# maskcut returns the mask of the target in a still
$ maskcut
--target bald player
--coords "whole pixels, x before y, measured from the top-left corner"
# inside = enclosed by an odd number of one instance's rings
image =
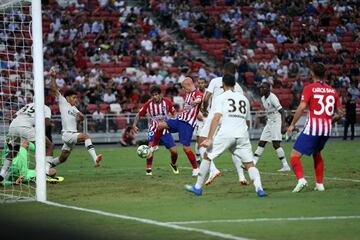
[[[196,177],[198,174],[198,167],[195,156],[190,145],[191,143],[193,132],[196,125],[196,121],[199,111],[203,96],[203,95],[195,86],[193,79],[190,77],[186,77],[181,84],[186,93],[186,95],[183,107],[183,111],[174,119],[168,119],[168,120],[159,122],[157,129],[154,135],[154,140],[151,147],[152,152],[158,150],[158,143],[164,129],[168,129],[172,133],[179,133],[179,143],[183,145],[183,150],[187,156],[191,164],[193,169],[192,176]]]

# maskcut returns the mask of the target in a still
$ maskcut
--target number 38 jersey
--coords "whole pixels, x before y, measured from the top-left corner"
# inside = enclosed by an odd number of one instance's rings
[[[303,133],[307,135],[318,136],[329,136],[331,132],[332,120],[334,115],[335,109],[339,108],[340,102],[338,96],[336,92],[333,88],[326,84],[318,82],[315,82],[305,87],[302,94],[301,101],[306,103],[308,105],[309,111],[305,125],[303,131]]]
[[[217,97],[214,108],[214,113],[222,113],[221,121],[216,137],[223,138],[235,138],[248,137],[248,127],[246,123],[247,120],[250,120],[250,105],[248,100],[243,94],[229,90],[228,90],[223,93]]]

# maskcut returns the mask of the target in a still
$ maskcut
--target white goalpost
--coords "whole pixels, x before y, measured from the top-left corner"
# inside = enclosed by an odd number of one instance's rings
[[[27,143],[26,139],[20,139],[21,146],[19,152],[14,157],[9,172],[1,183],[0,190],[0,202],[37,200],[42,202],[46,200],[45,150],[44,88],[43,69],[42,19],[41,0],[0,0],[0,140],[1,158],[0,165],[3,166],[6,155],[9,150],[9,143],[13,143],[14,136],[8,136],[8,130],[10,123],[15,117],[16,112],[29,102],[35,102],[35,154],[31,153],[30,147],[23,143]],[[27,162],[23,162],[24,158]]]

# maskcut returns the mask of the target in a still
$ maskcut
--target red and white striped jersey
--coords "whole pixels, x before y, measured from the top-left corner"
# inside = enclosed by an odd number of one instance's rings
[[[154,103],[156,102],[152,99],[148,100],[142,107],[139,112],[140,117],[141,116],[145,116],[147,114],[151,117],[151,121],[149,125],[149,130],[151,131],[155,131],[159,121],[166,121],[169,117],[170,114],[174,114],[177,112],[176,111],[171,100],[167,98],[162,98],[160,102],[158,103]]]
[[[307,103],[309,110],[306,122],[303,131],[303,133],[307,135],[318,136],[330,136],[331,132],[332,124],[332,120],[334,115],[335,109],[340,108],[340,103],[339,98],[335,90],[330,86],[324,83],[316,82],[305,87],[302,94],[301,101]]]
[[[183,107],[183,112],[179,115],[178,119],[182,121],[187,122],[193,127],[195,127],[196,123],[197,115],[198,115],[201,104],[201,102],[203,98],[203,93],[197,89],[192,92],[186,95]],[[200,99],[200,102],[194,106],[190,105],[195,101],[199,101]]]

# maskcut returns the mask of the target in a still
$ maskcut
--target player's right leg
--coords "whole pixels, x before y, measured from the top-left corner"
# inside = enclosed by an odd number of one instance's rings
[[[271,142],[272,140],[272,131],[271,126],[267,123],[264,128],[261,135],[260,140],[258,144],[258,146],[254,154],[254,164],[256,165],[259,159],[263,153],[265,146],[267,142]]]
[[[93,160],[95,167],[100,167],[100,162],[102,159],[102,154],[98,154],[97,156],[95,149],[89,136],[85,133],[78,133],[77,136],[77,143],[84,142],[87,149],[89,153]],[[73,136],[74,138],[74,135]]]

